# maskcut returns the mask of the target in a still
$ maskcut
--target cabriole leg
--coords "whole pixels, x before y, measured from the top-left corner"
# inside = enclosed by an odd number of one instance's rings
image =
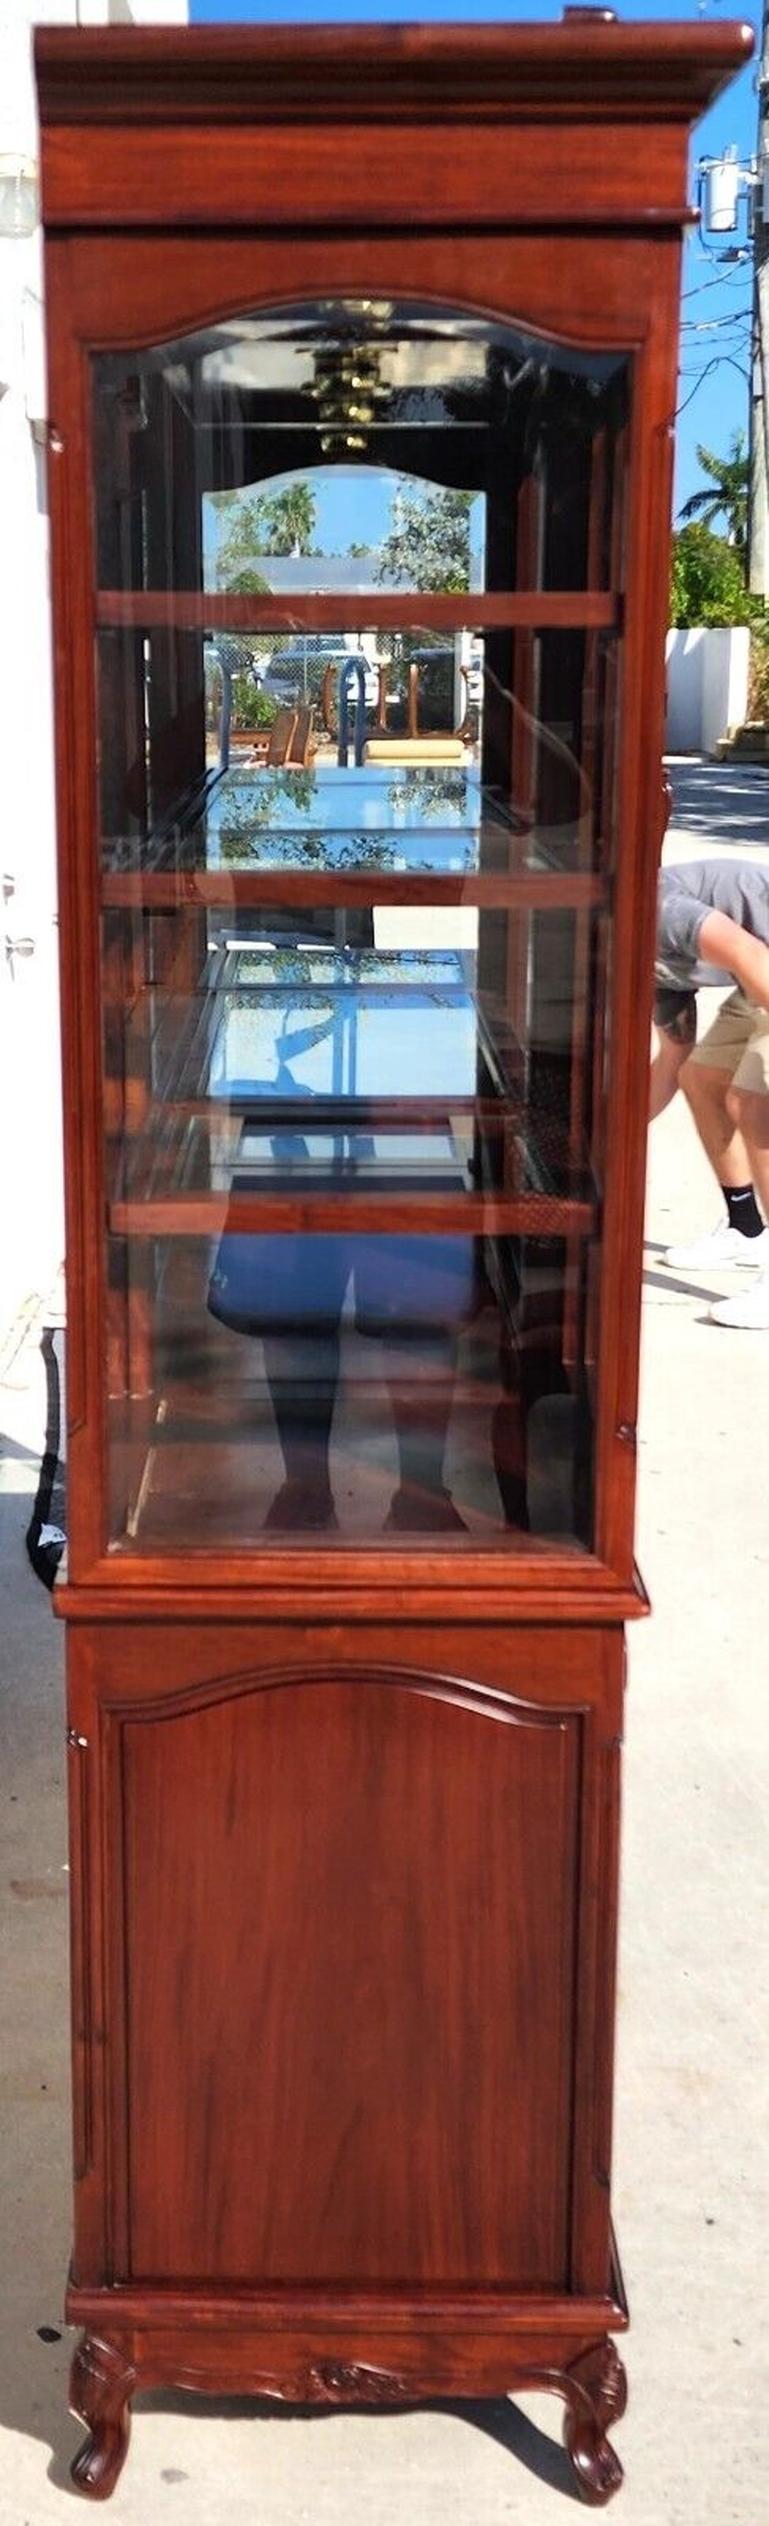
[[[92,2499],[108,2499],[119,2477],[127,2451],[130,2429],[130,2399],[137,2383],[136,2372],[122,2343],[85,2334],[74,2354],[71,2374],[70,2401],[73,2412],[86,2423],[89,2434],[72,2462],[71,2477],[77,2488]]]
[[[623,2479],[622,2465],[606,2434],[612,2423],[622,2418],[627,2398],[626,2375],[613,2342],[607,2336],[584,2352],[564,2373],[563,2386],[567,2405],[563,2435],[581,2497],[589,2504],[604,2506],[619,2488]]]

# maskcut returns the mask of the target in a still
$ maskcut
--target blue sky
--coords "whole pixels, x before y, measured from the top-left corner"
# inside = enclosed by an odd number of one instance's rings
[[[686,244],[684,260],[679,408],[676,432],[675,508],[703,482],[696,456],[697,442],[724,453],[734,430],[747,427],[751,276],[749,259],[731,264],[717,261],[695,232]],[[425,0],[418,10],[399,0],[271,0],[190,0],[190,22],[272,24],[398,22],[412,18],[424,23],[558,21],[563,13],[554,0],[484,0],[478,10],[467,0]],[[755,61],[731,86],[695,130],[692,162],[735,145],[742,161],[751,158],[755,147],[757,102]],[[680,21],[717,23],[733,17],[759,28],[760,13],[755,0],[746,8],[726,7],[723,0],[635,0],[622,19],[644,21],[675,18]],[[737,239],[723,238],[721,245],[745,244],[744,210]]]
[[[377,546],[393,525],[393,510],[401,487],[410,495],[414,479],[358,463],[352,466],[338,464],[314,469],[311,477],[317,505],[314,539],[317,550],[327,555],[346,554],[352,540]],[[206,585],[217,584],[217,551],[223,534],[222,522],[211,502],[203,495],[203,535],[208,575]],[[484,498],[479,493],[470,511],[470,550],[478,567],[471,571],[470,586],[475,588],[483,584]],[[280,489],[295,478],[289,473],[274,478],[274,487]],[[312,572],[308,571],[308,585],[312,584]],[[302,468],[302,480],[307,478],[306,468]]]

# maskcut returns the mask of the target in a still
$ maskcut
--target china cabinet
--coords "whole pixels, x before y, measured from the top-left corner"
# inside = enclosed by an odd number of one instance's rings
[[[567,2447],[581,2493],[604,2502],[622,2476],[606,2430],[623,2409],[624,2375],[612,2338],[627,2322],[608,2196],[624,1621],[645,1609],[633,1555],[638,1319],[678,283],[690,123],[751,48],[745,28],[618,25],[607,11],[572,10],[562,26],[38,33],[47,285],[69,1239],[70,1535],[59,1605],[68,1622],[76,2215],[67,2315],[81,2327],[72,2398],[90,2433],[73,2469],[83,2491],[105,2497],[121,2470],[133,2390],[159,2384],[343,2405],[548,2389],[564,2397]]]

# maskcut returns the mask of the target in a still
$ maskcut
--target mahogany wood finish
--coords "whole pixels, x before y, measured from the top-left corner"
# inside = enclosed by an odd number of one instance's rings
[[[215,872],[185,868],[168,875],[114,875],[104,879],[101,898],[104,907],[178,910],[186,904],[236,906],[295,903],[302,908],[324,904],[333,907],[419,904],[509,906],[516,909],[546,909],[552,898],[552,879],[535,871],[511,875],[465,876],[378,874],[375,880],[364,872],[346,872],[342,876],[313,871],[301,873],[289,867],[284,870]],[[558,875],[559,908],[583,909],[604,904],[607,894],[605,881],[582,871]]]
[[[520,2338],[512,2364],[505,2329],[485,2343],[474,2328],[442,2335],[442,2354],[421,2365],[410,2335],[389,2339],[379,2358],[359,2331],[360,2357],[321,2356],[312,2332],[297,2346],[287,2367],[282,2336],[225,2330],[210,2337],[185,2332],[183,2316],[155,2332],[113,2327],[108,2341],[87,2329],[73,2358],[70,2407],[87,2425],[88,2434],[71,2467],[75,2486],[95,2499],[111,2496],[127,2453],[133,2392],[165,2385],[170,2375],[190,2391],[261,2396],[302,2406],[405,2406],[435,2396],[515,2394],[535,2390],[557,2394],[564,2402],[564,2443],[579,2496],[589,2505],[604,2506],[621,2485],[624,2470],[605,2432],[626,2408],[626,2377],[615,2346],[604,2332],[574,2359],[572,2338],[551,2329]],[[330,2312],[324,2324],[323,2343],[334,2339],[335,2319]],[[623,2320],[619,2306],[609,2316],[615,2327]]]
[[[425,1193],[400,1201],[383,1193],[337,1192],[330,1195],[264,1196],[259,1206],[260,1229],[266,1234],[283,1228],[329,1234],[347,1229],[362,1234],[395,1234],[500,1233],[560,1234],[567,1226],[572,1234],[588,1233],[595,1221],[592,1206],[540,1195],[496,1199],[470,1193],[453,1196]],[[171,1200],[117,1201],[110,1206],[109,1219],[113,1232],[144,1237],[205,1235],[223,1231],[248,1233],[254,1222],[249,1197],[175,1193]]]
[[[165,2385],[364,2406],[538,2388],[563,2398],[566,2451],[580,2496],[601,2506],[622,2478],[607,2432],[624,2410],[625,2375],[610,2337],[628,2322],[609,2212],[623,1622],[647,1607],[632,1555],[641,1237],[678,278],[689,125],[751,49],[745,27],[621,27],[597,11],[558,27],[358,30],[353,59],[345,30],[37,33],[48,295],[69,1280],[70,1543],[57,1608],[67,1616],[76,2214],[68,2317],[81,2326],[71,2397],[89,2432],[72,2470],[81,2491],[105,2499],[120,2475],[136,2388]],[[485,1152],[476,1190],[261,1196],[260,1230],[462,1231],[532,1242],[557,1232],[572,1261],[559,1365],[595,1397],[595,1517],[588,1542],[510,1530],[481,1550],[473,1534],[256,1537],[253,1546],[110,1550],[107,1398],[146,1449],[152,1387],[152,1239],[251,1228],[251,1195],[212,1189],[207,1139],[193,1191],[174,1178],[180,1119],[214,1118],[190,1016],[212,911],[294,904],[366,914],[377,906],[478,906],[482,994],[523,1035],[532,925],[556,912],[576,927],[583,1009],[574,1016],[564,1195],[528,1186],[481,1062],[475,1097],[425,1099],[417,1132],[456,1112]],[[199,522],[181,491],[190,423],[159,381],[146,400],[149,591],[140,590],[142,530],[132,476],[130,397],[116,426],[114,506],[99,540],[94,529],[91,356],[163,344],[228,318],[356,297],[434,307],[626,362],[630,411],[611,452],[604,431],[591,451],[587,560],[546,544],[547,484],[529,470],[488,483],[498,527],[484,595],[212,597],[203,592]],[[165,867],[140,875],[120,861],[124,798],[139,821],[204,770],[202,633],[375,625],[485,631],[494,678],[487,749],[524,811],[502,869],[461,877]],[[574,693],[593,821],[559,880],[526,865],[527,833],[557,800],[558,778],[538,757],[542,670],[551,719]],[[163,1001],[173,1060],[158,1096],[149,1055],[153,993]],[[399,1123],[399,1082],[386,1079],[356,1120]],[[143,746],[144,633],[152,656],[149,743]],[[110,1287],[102,1262],[106,1218],[114,1239]],[[95,688],[96,628],[109,655]],[[600,1248],[577,1284],[599,1217]]]
[[[292,596],[290,603],[282,596],[200,594],[155,590],[133,592],[102,590],[96,595],[95,618],[101,626],[151,627],[171,624],[177,629],[289,630],[413,628],[415,620],[426,629],[481,629],[485,626],[524,624],[535,629],[582,627],[617,629],[621,611],[616,597],[599,591],[576,595],[557,592],[499,592],[493,596],[474,598],[430,594],[357,596],[344,594]]]

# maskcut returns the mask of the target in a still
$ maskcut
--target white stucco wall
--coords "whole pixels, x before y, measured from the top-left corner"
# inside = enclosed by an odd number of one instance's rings
[[[750,634],[747,625],[728,628],[699,628],[669,631],[666,647],[667,677],[667,749],[673,753],[711,753],[728,730],[743,724],[747,715]]]
[[[0,760],[2,767],[0,838],[0,1173],[3,1231],[0,1237],[0,1343],[21,1306],[32,1296],[44,1296],[56,1275],[63,1244],[53,757],[45,426],[46,411],[41,231],[28,238],[0,239],[0,548],[4,600],[0,610]],[[185,23],[188,0],[56,0],[0,0],[0,154],[37,158],[36,112],[31,59],[32,24]],[[31,943],[31,953],[8,952],[7,941]]]

